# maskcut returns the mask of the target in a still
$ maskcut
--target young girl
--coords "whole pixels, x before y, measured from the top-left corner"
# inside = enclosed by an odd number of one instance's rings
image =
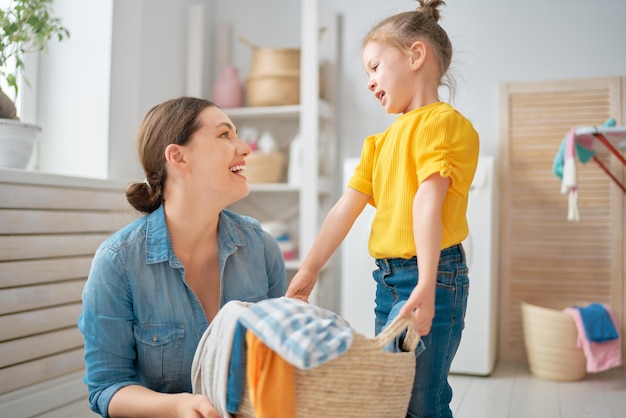
[[[340,244],[367,203],[376,208],[369,241],[369,252],[375,258],[378,268],[373,274],[376,281],[376,334],[396,316],[412,317],[414,330],[422,336],[426,349],[417,359],[415,380],[407,417],[451,417],[450,403],[452,392],[447,379],[451,363],[459,344],[463,327],[469,283],[465,254],[461,244],[468,234],[466,215],[469,189],[476,169],[479,146],[478,136],[471,123],[450,105],[439,100],[438,90],[449,67],[452,55],[452,46],[445,31],[438,25],[440,0],[419,0],[420,6],[416,11],[397,14],[382,21],[369,32],[363,41],[363,63],[369,78],[367,86],[388,113],[401,114],[386,131],[366,138],[359,163],[344,193],[325,219],[318,237],[288,289],[287,296],[307,299],[316,282],[320,270]]]

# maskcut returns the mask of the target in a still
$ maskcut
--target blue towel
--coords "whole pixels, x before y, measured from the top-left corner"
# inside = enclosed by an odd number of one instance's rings
[[[565,153],[565,149],[567,138],[564,138],[561,143],[560,147],[553,161],[553,174],[562,180],[563,175],[564,157]],[[577,159],[583,163],[586,163],[595,156],[595,151],[586,148],[577,143],[575,144],[576,150]]]
[[[553,174],[562,180],[563,174],[563,167],[564,163],[565,147],[567,139],[567,134],[562,141],[559,149],[553,161]],[[595,155],[595,151],[592,149],[588,149],[577,143],[575,144],[576,150],[576,154],[580,162],[585,163],[592,159]],[[616,125],[616,121],[614,118],[610,118],[601,125],[603,127],[612,127]]]
[[[245,381],[245,357],[246,355],[245,340],[247,330],[242,324],[237,323],[233,339],[233,346],[229,366],[229,371],[227,385],[227,411],[232,414],[238,413],[244,389]]]
[[[404,331],[392,341],[384,347],[384,351],[397,353],[404,352],[402,348],[403,343],[406,336],[406,331]],[[405,304],[407,300],[404,300],[394,304],[388,316],[387,322],[382,329],[384,329],[389,326],[398,315],[400,311]],[[416,349],[416,356],[419,356],[426,348],[425,344],[421,338]]]
[[[610,316],[602,304],[593,303],[586,307],[575,307],[579,310],[587,338],[591,342],[603,342],[617,339],[619,336]]]

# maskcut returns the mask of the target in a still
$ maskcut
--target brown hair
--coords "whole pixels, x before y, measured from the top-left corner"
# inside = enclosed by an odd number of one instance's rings
[[[414,11],[400,13],[389,17],[381,21],[369,31],[362,42],[362,48],[372,41],[383,41],[401,50],[408,51],[413,43],[418,40],[426,41],[433,47],[436,52],[439,66],[441,79],[440,84],[446,86],[454,93],[455,84],[448,72],[451,63],[453,51],[452,45],[445,30],[438,23],[441,15],[438,8],[446,3],[442,0],[418,0],[420,6]]]
[[[165,152],[166,147],[170,144],[185,145],[200,127],[198,116],[205,108],[215,106],[215,104],[207,100],[190,97],[172,99],[155,106],[147,112],[140,126],[137,139],[138,153],[146,178],[145,182],[132,183],[126,191],[127,201],[137,210],[144,213],[151,213],[162,204],[164,187],[167,179]]]

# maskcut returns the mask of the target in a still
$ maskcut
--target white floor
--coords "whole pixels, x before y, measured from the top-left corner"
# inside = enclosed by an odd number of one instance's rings
[[[500,363],[489,377],[481,377],[461,375],[450,375],[450,382],[454,392],[451,406],[455,418],[619,418],[626,417],[626,369],[622,368],[609,370],[598,374],[588,374],[586,378],[577,382],[560,382],[538,379],[531,375],[526,364]]]
[[[499,363],[490,377],[481,377],[461,375],[450,375],[450,381],[454,392],[452,404],[454,418],[622,418],[626,417],[626,369],[614,369],[598,374],[589,374],[584,380],[577,382],[556,382],[533,378],[525,364]],[[88,410],[87,402],[80,402],[37,418],[84,418],[97,416]]]

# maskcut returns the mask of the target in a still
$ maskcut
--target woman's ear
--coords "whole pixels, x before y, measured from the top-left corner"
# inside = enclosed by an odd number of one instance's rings
[[[410,62],[411,66],[414,70],[418,70],[422,66],[426,59],[427,50],[423,41],[415,41],[410,48]]]
[[[178,167],[187,163],[183,150],[181,146],[177,144],[169,144],[165,150],[165,158],[168,163],[173,166]]]

